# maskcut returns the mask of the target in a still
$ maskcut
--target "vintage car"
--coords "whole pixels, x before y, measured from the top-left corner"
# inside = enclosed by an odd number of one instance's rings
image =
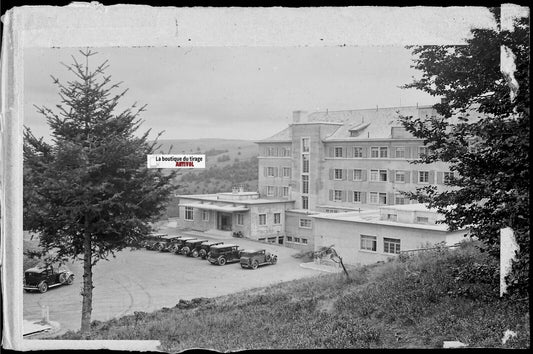
[[[175,239],[172,244],[170,248],[170,252],[172,252],[176,254],[181,254],[181,251],[187,241],[197,240],[196,239],[195,237],[180,237],[176,239]]]
[[[154,250],[156,245],[160,242],[162,237],[168,235],[166,234],[150,234],[145,237],[145,239],[142,243],[143,247],[144,247],[148,250]]]
[[[197,247],[208,240],[202,240],[197,239],[193,240],[190,240],[186,241],[180,251],[182,255],[190,256],[195,257],[195,258],[199,256],[199,251],[198,253]]]
[[[217,245],[221,245],[224,243],[221,241],[209,241],[201,243],[198,247],[197,245],[197,250],[199,255],[202,259],[206,259],[208,257],[210,250],[211,247]]]
[[[257,269],[260,265],[271,264],[277,264],[277,256],[263,249],[264,250],[245,250],[241,252],[240,262],[241,268],[246,268]]]
[[[162,252],[170,252],[174,249],[173,247],[176,242],[182,237],[178,235],[163,235],[159,240],[154,246],[154,250],[156,250]]]
[[[40,263],[32,268],[28,269],[24,272],[23,289],[28,292],[32,290],[37,290],[44,293],[50,288],[65,284],[68,285],[72,284],[74,280],[74,275],[65,265]]]
[[[218,265],[224,265],[229,262],[237,262],[240,260],[240,256],[241,250],[238,245],[232,244],[223,244],[219,245],[211,246],[209,254],[207,258],[210,263]]]

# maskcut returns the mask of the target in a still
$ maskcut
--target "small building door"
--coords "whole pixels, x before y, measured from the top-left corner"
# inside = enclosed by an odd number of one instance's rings
[[[232,214],[228,213],[217,212],[217,229],[227,231],[231,231],[232,229]]]

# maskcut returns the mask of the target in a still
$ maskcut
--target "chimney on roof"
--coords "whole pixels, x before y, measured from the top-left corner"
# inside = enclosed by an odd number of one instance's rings
[[[304,116],[305,111],[297,110],[298,111],[293,111],[293,123],[300,123],[302,120],[303,114]]]

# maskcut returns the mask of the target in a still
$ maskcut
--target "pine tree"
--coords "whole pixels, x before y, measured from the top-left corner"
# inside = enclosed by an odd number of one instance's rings
[[[45,117],[51,129],[52,143],[47,143],[41,138],[37,139],[27,127],[24,134],[24,228],[40,234],[40,244],[45,252],[53,252],[52,259],[60,261],[78,259],[83,261],[83,292],[81,331],[85,334],[90,328],[92,305],[93,277],[92,267],[100,260],[106,259],[128,246],[136,247],[142,237],[152,231],[150,225],[161,213],[173,190],[171,183],[174,173],[164,174],[160,169],[147,169],[147,154],[153,154],[159,146],[147,140],[149,131],[139,136],[135,135],[142,122],[138,116],[145,110],[145,106],[137,108],[136,104],[117,113],[117,106],[128,90],[119,91],[121,83],[112,84],[110,76],[104,73],[108,67],[107,60],[91,71],[88,60],[96,53],[88,49],[80,52],[85,62],[80,64],[73,56],[73,64],[65,66],[76,79],[63,84],[51,77],[58,88],[60,100],[56,112],[47,107],[37,107],[38,112]]]

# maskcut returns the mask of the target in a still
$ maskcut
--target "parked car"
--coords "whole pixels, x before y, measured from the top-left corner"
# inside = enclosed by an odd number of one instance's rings
[[[161,252],[169,252],[174,249],[173,248],[174,243],[182,236],[176,235],[165,235],[160,238],[160,240],[154,245],[154,249]]]
[[[171,247],[171,249],[170,251],[176,254],[181,254],[181,251],[187,241],[196,240],[196,238],[194,237],[182,237],[175,239]]]
[[[229,262],[238,262],[240,259],[241,250],[238,245],[232,244],[224,244],[220,245],[211,246],[208,258],[207,259],[211,264],[224,265]]]
[[[241,268],[246,268],[257,269],[260,265],[271,264],[277,264],[277,255],[271,253],[263,249],[261,250],[246,250],[241,252],[240,262]]]
[[[195,257],[195,258],[199,256],[199,253],[197,249],[197,246],[201,245],[202,243],[207,241],[208,240],[203,240],[193,239],[195,240],[190,240],[186,241],[180,251],[182,255],[190,256]]]
[[[145,239],[142,244],[147,250],[154,250],[156,245],[157,244],[158,244],[163,236],[167,236],[167,234],[150,234],[146,236]]]
[[[199,255],[202,259],[206,259],[208,257],[211,247],[217,245],[221,245],[224,243],[220,241],[208,241],[200,244],[197,248]]]
[[[69,285],[73,283],[74,279],[74,275],[66,266],[57,264],[49,264],[41,263],[34,267],[26,270],[25,269],[23,283],[23,289],[28,292],[32,290],[37,290],[42,293],[45,293],[50,288],[62,285]]]

